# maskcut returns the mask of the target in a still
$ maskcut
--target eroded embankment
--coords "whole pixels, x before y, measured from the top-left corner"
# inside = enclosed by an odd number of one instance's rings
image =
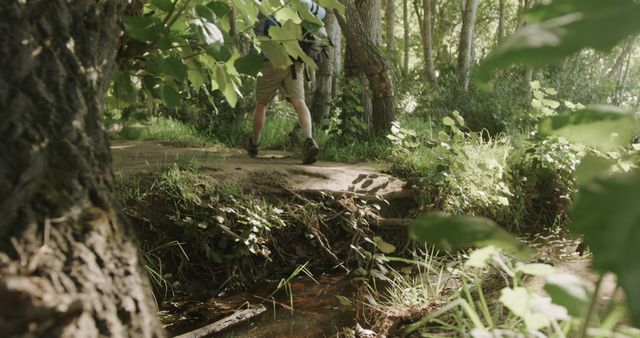
[[[241,294],[225,305],[230,309],[262,303],[288,311],[287,307],[298,308],[297,314],[314,311],[319,314],[306,322],[285,322],[303,331],[326,320],[324,334],[335,332],[355,315],[354,306],[336,317],[341,320],[325,319],[322,314],[332,313],[364,284],[350,282],[364,269],[372,270],[375,266],[375,257],[386,243],[400,248],[408,244],[406,229],[410,210],[415,207],[413,196],[402,181],[362,164],[322,163],[312,166],[301,166],[298,160],[280,152],[270,152],[256,159],[247,158],[240,150],[221,152],[214,149],[169,147],[153,142],[117,143],[112,147],[117,180],[125,211],[138,231],[146,266],[160,302],[168,312],[165,317],[171,333],[175,334],[216,319],[197,309],[224,315],[223,308],[212,305],[217,297],[247,290],[254,292]],[[294,275],[314,275],[318,282],[310,286],[300,286]],[[325,274],[349,275],[347,279],[336,282],[335,277],[321,277]],[[308,296],[289,297],[293,294],[304,294]],[[288,335],[283,331],[277,331],[279,336]],[[287,316],[277,312],[273,316]],[[310,301],[315,296],[318,302]]]

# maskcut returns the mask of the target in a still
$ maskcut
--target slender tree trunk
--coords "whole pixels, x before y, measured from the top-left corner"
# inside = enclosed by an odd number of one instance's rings
[[[2,17],[0,21],[0,109],[4,117],[0,120],[0,133],[3,137],[0,147],[0,234],[0,331],[4,337],[150,337],[163,336],[146,276],[142,269],[132,232],[118,206],[114,190],[109,146],[101,125],[104,94],[109,84],[121,32],[121,18],[128,1],[92,1],[34,0],[30,1],[4,1],[0,6]]]
[[[332,93],[332,97],[335,98],[340,91],[340,78],[342,73],[343,63],[342,35],[342,33],[339,25],[335,24],[335,28],[334,32],[329,34],[334,45],[333,52],[333,60]]]
[[[432,9],[432,5],[431,0],[423,0],[423,21],[422,25],[423,43],[423,51],[425,63],[426,76],[426,80],[433,86],[437,86],[437,79],[433,59],[432,44],[433,46],[433,34],[432,24],[433,20]]]
[[[386,0],[386,37],[387,47],[390,52],[395,52],[396,48],[395,32],[396,10],[396,6],[394,0]]]
[[[462,0],[462,24],[458,54],[458,60],[457,64],[458,72],[458,77],[461,87],[464,91],[468,90],[468,87],[470,79],[470,72],[472,60],[471,60],[473,45],[474,32],[476,15],[478,4],[478,0]]]
[[[373,128],[375,132],[381,135],[385,134],[389,131],[395,115],[395,103],[392,77],[389,66],[385,58],[367,32],[353,0],[341,0],[346,7],[347,19],[348,23],[338,15],[338,21],[345,35],[354,57],[357,61],[360,67],[366,74],[369,81],[369,86],[373,94],[373,107],[372,116]]]
[[[408,7],[408,0],[403,0],[403,22],[404,44],[404,53],[403,68],[403,72],[406,77],[409,71],[410,43],[409,18]]]
[[[506,35],[505,20],[506,20],[505,5],[506,0],[499,0],[498,17],[497,39],[497,43],[500,44],[504,39]]]
[[[606,76],[611,78],[614,77],[614,74],[619,73],[622,68],[622,66],[628,54],[630,54],[633,49],[635,45],[635,41],[637,40],[637,36],[631,39],[625,46],[618,57],[617,57],[613,67],[610,70]]]
[[[316,125],[322,125],[324,119],[328,117],[330,110],[330,106],[332,91],[332,83],[335,58],[335,53],[331,52],[326,60],[320,64],[316,74],[316,89],[311,106],[311,112],[313,120]],[[338,24],[334,12],[328,12],[325,21],[325,26],[329,37],[334,36],[338,28]]]
[[[623,90],[626,85],[627,80],[630,66],[631,62],[631,52],[628,52],[624,68],[617,80],[616,87],[614,92],[613,99],[614,104],[619,105],[622,103],[622,98]]]

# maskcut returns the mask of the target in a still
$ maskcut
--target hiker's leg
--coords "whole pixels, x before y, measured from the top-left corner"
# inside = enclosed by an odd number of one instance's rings
[[[256,106],[253,118],[253,122],[252,141],[253,145],[257,146],[260,140],[261,132],[264,127],[267,108],[275,96],[278,88],[288,73],[288,71],[280,69],[274,68],[272,64],[268,61],[263,64],[261,71],[262,75],[257,78],[256,85]]]
[[[304,67],[302,63],[297,63],[293,68],[296,72],[295,76],[289,76],[284,80],[285,95],[291,103],[298,114],[298,118],[304,140],[312,137],[312,122],[310,112],[305,102],[304,83]]]
[[[266,116],[266,112],[269,104],[257,103],[256,106],[253,118],[253,123],[252,140],[253,145],[258,145],[261,135],[262,129],[264,128]]]
[[[311,117],[310,112],[304,100],[299,98],[289,98],[290,101],[296,111],[298,115],[299,124],[300,126],[304,141],[305,140],[312,137],[312,121]]]

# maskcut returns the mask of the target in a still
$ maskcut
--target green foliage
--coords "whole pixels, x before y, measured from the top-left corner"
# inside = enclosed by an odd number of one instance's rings
[[[614,107],[606,106],[595,106],[590,108],[549,118],[541,122],[539,126],[540,132],[544,135],[551,135],[560,136],[572,140],[573,142],[580,143],[594,147],[599,148],[604,151],[612,151],[623,145],[629,144],[632,136],[636,129],[635,122],[635,118],[630,112],[626,112]]]
[[[337,142],[347,143],[358,140],[368,139],[369,129],[365,119],[365,108],[362,102],[363,96],[367,96],[369,89],[364,87],[358,79],[350,78],[345,80],[342,86],[342,91],[336,99],[332,103],[332,110],[333,114],[330,118],[326,127],[326,133]]]
[[[256,54],[242,55],[237,42],[240,36],[231,36],[232,29],[231,7],[235,9],[237,15],[235,23],[243,39],[248,39],[257,50],[265,53],[276,67],[285,67],[291,63],[291,58],[300,58],[313,67],[315,63],[301,50],[298,41],[302,38],[301,17],[319,28],[323,23],[311,15],[305,5],[297,1],[257,1],[235,0],[229,3],[217,0],[155,0],[144,6],[139,16],[129,16],[124,19],[124,26],[127,37],[121,52],[120,68],[110,93],[110,106],[143,105],[151,106],[160,104],[170,109],[181,108],[186,98],[197,95],[202,91],[209,95],[216,91],[220,92],[228,104],[234,107],[242,96],[241,74],[255,77],[264,61]],[[272,37],[256,37],[251,29],[261,14],[267,17],[274,15],[278,18],[280,25],[271,29]],[[335,1],[325,1],[326,10],[336,9],[343,12],[345,7]]]
[[[520,141],[513,146],[514,151],[509,155],[510,178],[513,195],[512,204],[518,211],[519,218],[513,222],[521,230],[541,230],[552,225],[564,225],[567,217],[567,209],[576,188],[574,173],[582,155],[582,149],[564,140],[543,139],[538,136],[534,136]]]
[[[207,261],[213,264],[220,264],[251,255],[270,256],[271,252],[268,248],[269,234],[272,229],[286,226],[281,217],[283,211],[258,199],[243,195],[241,190],[231,183],[219,183],[207,180],[206,176],[201,174],[198,162],[192,162],[185,165],[177,165],[150,178],[152,184],[146,183],[143,188],[135,188],[143,191],[135,201],[127,200],[131,207],[149,204],[152,213],[159,213],[148,217],[157,222],[156,227],[163,227],[162,222],[171,221],[171,226],[156,235],[169,239],[179,239],[185,252],[192,258]],[[132,189],[120,187],[121,191],[127,191]]]
[[[637,206],[640,189],[640,174],[637,170],[629,173],[598,179],[582,187],[576,203],[572,211],[574,221],[570,229],[576,233],[584,234],[586,242],[593,252],[593,268],[602,273],[613,272],[617,275],[620,284],[624,289],[635,326],[640,324],[640,291],[637,286],[640,285],[640,262],[632,257],[640,257],[639,245],[640,241],[640,210]]]
[[[133,121],[127,122],[119,121],[113,123],[124,123],[121,131],[110,136],[115,139],[126,140],[158,140],[178,142],[182,144],[193,145],[214,144],[218,142],[214,139],[207,137],[193,128],[182,123],[169,118],[153,118],[142,123]]]
[[[467,216],[447,216],[440,214],[429,214],[416,220],[415,224],[411,228],[411,234],[413,238],[422,243],[427,243],[433,245],[442,250],[448,251],[472,247],[481,247],[491,245],[519,253],[525,253],[526,249],[514,236],[510,234],[493,222],[487,219]]]
[[[489,246],[470,253],[467,260],[451,264],[451,278],[459,288],[436,309],[415,323],[408,326],[403,333],[407,335],[420,333],[424,336],[461,336],[469,334],[474,337],[534,336],[555,337],[633,336],[635,330],[620,324],[621,312],[616,300],[612,300],[608,305],[598,309],[595,301],[598,293],[589,293],[590,283],[575,276],[558,272],[551,266],[537,263],[526,264],[509,257],[493,246]],[[542,294],[539,289],[528,285],[527,280],[532,275],[544,280],[544,288],[550,296]],[[498,300],[494,301],[492,296],[484,295],[496,287],[501,288]],[[603,313],[605,318],[601,323],[596,317],[595,313]],[[407,291],[406,297],[412,297]]]
[[[598,50],[609,50],[626,37],[640,31],[640,6],[632,0],[613,0],[609,1],[591,0],[557,0],[550,3],[536,6],[528,14],[528,18],[533,21],[521,29],[493,52],[483,63],[479,71],[479,78],[483,81],[489,80],[491,72],[497,68],[506,66],[515,63],[523,63],[539,66],[558,61],[585,48],[594,48]]]

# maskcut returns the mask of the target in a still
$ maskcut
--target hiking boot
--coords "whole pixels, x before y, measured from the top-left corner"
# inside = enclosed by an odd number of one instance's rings
[[[303,142],[303,164],[312,164],[316,162],[317,160],[317,156],[319,152],[319,148],[317,144],[312,138],[309,138]]]
[[[256,157],[258,154],[259,150],[259,146],[253,143],[252,137],[248,137],[246,141],[246,148],[247,152],[250,157]]]

